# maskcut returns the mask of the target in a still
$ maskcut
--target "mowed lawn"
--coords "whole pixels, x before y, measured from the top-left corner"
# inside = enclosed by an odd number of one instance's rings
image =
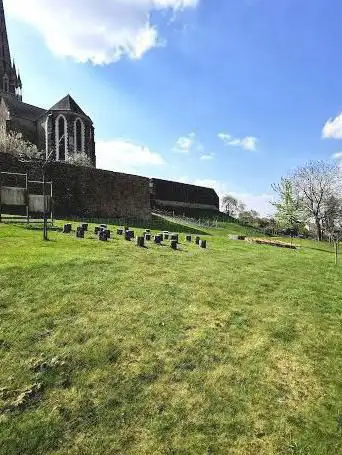
[[[43,243],[40,232],[0,224],[0,455],[111,455],[115,454],[198,455],[269,455],[274,454],[329,455],[342,454],[342,265],[335,268],[332,247],[305,242],[305,248],[296,251],[229,240],[223,228],[208,236],[208,250],[182,243],[180,252],[154,245],[141,249],[117,236],[109,243],[99,242],[90,232],[84,241],[58,232],[50,233],[50,242]]]

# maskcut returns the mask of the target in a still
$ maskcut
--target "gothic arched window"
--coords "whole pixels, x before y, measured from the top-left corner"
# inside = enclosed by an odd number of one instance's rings
[[[56,157],[57,161],[65,161],[67,156],[67,124],[66,119],[63,115],[59,115],[56,120]]]
[[[74,148],[75,152],[84,152],[85,133],[85,129],[83,121],[79,118],[77,118],[74,125]]]

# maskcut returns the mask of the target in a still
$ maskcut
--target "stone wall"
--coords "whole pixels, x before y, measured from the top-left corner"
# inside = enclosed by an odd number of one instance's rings
[[[137,176],[89,168],[79,167],[57,162],[49,163],[46,170],[47,180],[53,180],[54,206],[55,216],[60,218],[73,217],[124,218],[128,219],[132,218],[147,219],[151,216],[149,179]],[[21,163],[11,155],[0,153],[0,171],[21,172],[28,172],[30,179],[41,180],[42,176],[41,172],[36,165]]]
[[[163,210],[171,210],[183,214],[190,214],[195,211],[219,211],[219,198],[214,189],[159,179],[151,179],[152,195],[152,207]]]

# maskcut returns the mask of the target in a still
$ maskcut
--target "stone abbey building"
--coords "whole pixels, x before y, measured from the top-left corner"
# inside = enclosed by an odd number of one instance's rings
[[[6,25],[3,0],[0,1],[0,128],[2,132],[11,130],[22,133],[24,138],[37,146],[39,150],[44,150],[47,154],[52,152],[51,156],[57,161],[65,161],[67,157],[75,153],[84,152],[90,159],[93,165],[96,165],[95,147],[93,122],[69,94],[48,110],[25,103],[22,97],[22,83],[20,75],[11,57]]]

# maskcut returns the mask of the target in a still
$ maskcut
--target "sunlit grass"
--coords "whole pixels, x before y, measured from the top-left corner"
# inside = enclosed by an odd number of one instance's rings
[[[342,306],[341,302],[342,278],[341,268],[334,266],[334,255],[331,246],[302,240],[298,251],[227,240],[231,225],[209,230],[207,251],[185,242],[182,234],[180,251],[172,251],[168,245],[159,247],[150,243],[147,249],[141,249],[117,236],[109,243],[97,241],[92,228],[84,241],[58,232],[49,232],[50,242],[41,241],[41,232],[26,230],[20,227],[0,225],[0,305],[1,323],[0,346],[0,454],[8,455],[195,454],[295,454],[326,455],[342,453],[342,382],[340,378],[342,354]]]

